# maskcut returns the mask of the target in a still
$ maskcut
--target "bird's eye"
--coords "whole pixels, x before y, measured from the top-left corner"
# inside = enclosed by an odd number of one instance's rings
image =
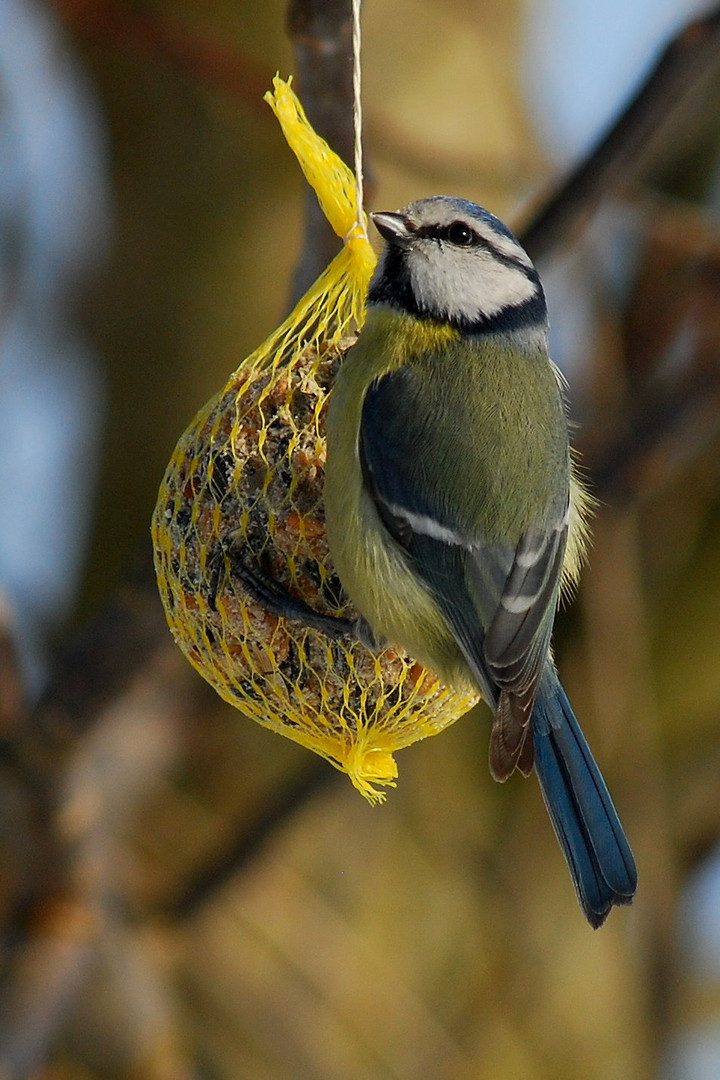
[[[448,226],[446,234],[447,240],[454,245],[462,247],[472,246],[476,242],[477,238],[475,232],[466,224],[460,221],[456,221]]]

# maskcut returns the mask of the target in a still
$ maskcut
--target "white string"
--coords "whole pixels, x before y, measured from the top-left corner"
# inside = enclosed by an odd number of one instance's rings
[[[357,225],[362,235],[367,235],[363,217],[363,199],[362,121],[361,78],[361,32],[360,17],[362,0],[352,0],[352,43],[353,65],[353,113],[354,135],[354,169],[356,181]]]

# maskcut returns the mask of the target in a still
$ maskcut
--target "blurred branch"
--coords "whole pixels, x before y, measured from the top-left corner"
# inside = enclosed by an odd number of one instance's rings
[[[6,880],[5,958],[0,998],[0,1076],[10,1078],[30,1076],[46,1059],[60,1028],[66,1021],[86,980],[101,933],[120,916],[115,904],[120,827],[152,779],[173,755],[173,732],[181,717],[194,707],[184,680],[185,666],[168,637],[155,591],[133,582],[84,630],[61,660],[41,702],[22,717],[13,740],[6,748],[5,768],[13,785],[14,803],[8,814],[8,788],[3,784],[3,826],[13,834],[3,848],[21,851],[27,865]]]
[[[24,689],[22,683],[19,661],[14,639],[12,618],[9,606],[4,597],[0,593],[0,740],[7,740],[12,736],[24,711],[25,705]]]
[[[122,693],[135,672],[144,666],[157,648],[166,643],[167,628],[160,603],[156,603],[154,574],[149,553],[144,553],[128,572],[117,593],[96,614],[75,633],[59,654],[49,683],[31,715],[26,737],[37,743],[29,748],[29,755],[36,761],[42,749],[52,757],[51,768],[55,768],[64,747],[69,747],[91,727],[102,710]]]
[[[33,927],[29,941],[24,941],[10,954],[11,962],[5,976],[0,1017],[0,1075],[7,1080],[19,1080],[32,1074],[45,1062],[58,1030],[71,1010],[84,983],[93,948],[92,919],[84,906],[58,902],[48,905]]]
[[[709,14],[691,23],[674,38],[662,53],[660,59],[606,135],[543,205],[532,220],[520,233],[521,242],[534,260],[539,259],[569,234],[595,206],[599,199],[639,174],[646,164],[649,151],[661,141],[666,142],[679,133],[689,105],[694,102],[698,90],[720,66],[720,7],[716,6]]]
[[[636,397],[629,409],[624,432],[592,455],[584,455],[583,461],[592,480],[592,491],[604,502],[620,503],[632,501],[643,502],[671,481],[683,467],[700,456],[707,447],[713,445],[720,435],[720,372],[691,372],[669,386],[652,386]]]
[[[278,826],[284,823],[298,806],[339,779],[339,774],[325,763],[312,758],[303,771],[272,793],[262,806],[262,811],[254,822],[244,822],[242,834],[236,837],[235,842],[225,849],[213,864],[207,864],[199,868],[197,874],[185,883],[169,904],[164,905],[160,913],[164,919],[177,919],[190,918],[225,885],[237,876],[238,872],[254,858]]]
[[[354,154],[352,25],[351,0],[290,0],[288,10],[288,32],[293,45],[298,90],[309,119],[314,128],[346,163],[352,163]],[[293,302],[305,292],[338,252],[342,243],[334,233],[321,210],[315,193],[306,185],[305,196],[305,233],[302,251],[293,279]]]
[[[635,285],[624,322],[623,358],[616,375],[616,393],[620,395],[611,414],[593,428],[594,445],[584,448],[583,460],[591,475],[594,491],[602,500],[614,503],[645,503],[720,440],[720,369],[717,362],[720,321],[720,231],[706,214],[656,197],[650,206],[649,225],[643,240]]]

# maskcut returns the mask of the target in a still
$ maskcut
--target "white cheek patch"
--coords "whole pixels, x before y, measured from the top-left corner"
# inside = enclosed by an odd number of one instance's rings
[[[491,318],[507,308],[519,306],[537,296],[538,286],[520,268],[499,262],[489,253],[479,249],[450,252],[446,246],[443,251],[436,245],[434,250],[427,250],[412,260],[412,272],[415,295],[422,309],[435,312],[451,319],[456,318],[473,321],[479,318]],[[516,256],[519,249],[514,244],[511,252]]]

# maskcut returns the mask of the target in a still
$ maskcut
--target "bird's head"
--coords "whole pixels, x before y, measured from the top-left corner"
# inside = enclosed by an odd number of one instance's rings
[[[465,332],[476,333],[509,330],[547,330],[547,313],[544,293],[533,263],[508,228],[490,212],[470,201],[450,196],[436,196],[417,201],[397,212],[372,213],[371,218],[386,244],[370,286],[368,299],[370,304],[387,304],[414,316],[448,323]]]

